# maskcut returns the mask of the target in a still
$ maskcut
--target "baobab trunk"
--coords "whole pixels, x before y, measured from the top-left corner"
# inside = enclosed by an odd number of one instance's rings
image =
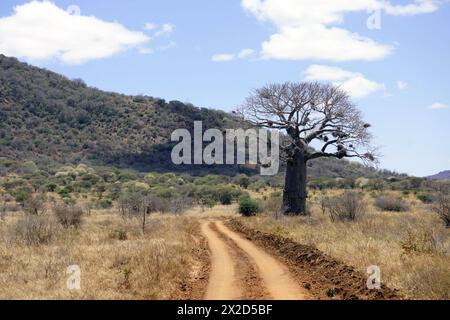
[[[306,188],[307,168],[305,154],[297,150],[293,157],[287,161],[284,192],[283,193],[283,207],[285,215],[306,215],[306,203],[307,193]]]

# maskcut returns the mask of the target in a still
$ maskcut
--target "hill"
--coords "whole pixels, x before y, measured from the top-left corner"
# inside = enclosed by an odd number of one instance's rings
[[[99,90],[88,86],[80,79],[71,80],[56,73],[20,62],[16,59],[0,55],[0,146],[0,173],[4,174],[9,171],[14,171],[28,161],[42,169],[54,168],[62,165],[85,163],[90,165],[113,166],[141,171],[158,170],[162,171],[181,170],[193,170],[229,174],[240,172],[249,172],[249,168],[233,166],[219,166],[213,167],[199,166],[184,168],[171,164],[170,155],[172,145],[169,140],[171,132],[178,128],[192,129],[194,120],[202,120],[204,128],[229,128],[238,124],[238,119],[232,114],[221,111],[201,108],[177,101],[167,102],[163,99],[145,96],[131,96]],[[393,172],[382,172],[354,163],[332,159],[318,159],[311,162],[310,175],[327,177],[390,176]]]
[[[434,175],[429,176],[426,178],[433,180],[449,180],[450,178],[450,170],[446,170],[441,172],[440,172]]]
[[[178,128],[192,129],[194,120],[202,120],[205,127],[223,127],[234,121],[232,116],[224,112],[195,107],[178,101],[167,102],[162,99],[140,96],[130,96],[106,92],[86,86],[82,80],[70,80],[58,74],[22,63],[13,58],[9,58],[0,55],[0,120],[2,124],[0,131],[0,154],[6,160],[33,160],[39,166],[84,162],[96,164],[104,164],[143,170],[159,167],[170,169],[170,145],[168,144],[171,132]]]

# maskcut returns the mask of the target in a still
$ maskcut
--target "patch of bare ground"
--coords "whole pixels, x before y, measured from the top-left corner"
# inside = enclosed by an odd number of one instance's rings
[[[192,250],[192,264],[191,269],[187,278],[180,282],[180,290],[179,297],[175,297],[184,300],[200,300],[204,297],[209,279],[209,275],[211,268],[210,255],[206,238],[200,233],[200,226],[198,222],[193,230],[192,239],[194,243]]]
[[[220,220],[202,222],[202,231],[207,239],[211,254],[211,265],[210,276],[205,298],[209,300],[224,299],[249,299],[302,300],[311,298],[310,294],[296,280],[287,267],[275,257],[229,228]]]
[[[242,223],[235,219],[231,219],[226,223],[231,229],[244,235],[247,239],[256,243],[265,248],[278,257],[288,266],[290,270],[302,283],[303,287],[309,290],[312,295],[319,299],[327,299],[331,298],[344,299],[383,300],[398,299],[402,299],[402,295],[398,291],[382,285],[380,289],[369,290],[366,285],[368,277],[353,268],[325,254],[319,250],[313,247],[301,244],[287,238],[280,236],[266,233],[246,227]]]
[[[219,230],[216,224],[211,224],[210,228],[219,235],[219,237],[229,247],[234,264],[234,268],[236,271],[235,283],[246,290],[241,290],[241,296],[237,299],[254,300],[264,300],[270,298],[270,294],[265,287],[259,274],[257,265],[254,262],[241,248],[237,246],[235,242],[221,232]]]

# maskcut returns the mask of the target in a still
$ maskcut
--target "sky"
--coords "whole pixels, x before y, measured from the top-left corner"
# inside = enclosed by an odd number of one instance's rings
[[[399,1],[377,0],[163,0],[144,0],[122,1],[114,0],[24,1],[0,0],[0,53],[18,58],[22,61],[60,73],[70,78],[81,78],[89,85],[104,90],[130,94],[140,94],[192,103],[197,106],[231,111],[242,103],[251,90],[269,83],[312,81],[330,82],[347,91],[370,124],[381,153],[380,167],[419,176],[430,175],[450,168],[450,2],[446,0],[409,0]]]

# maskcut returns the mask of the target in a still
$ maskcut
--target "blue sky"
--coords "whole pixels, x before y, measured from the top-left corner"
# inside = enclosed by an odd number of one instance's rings
[[[376,144],[381,147],[381,167],[401,172],[422,176],[450,168],[450,86],[450,5],[447,1],[419,0],[400,1],[356,0],[349,6],[348,1],[268,0],[110,1],[90,1],[80,0],[41,2],[2,0],[0,4],[0,52],[65,75],[71,78],[82,78],[90,85],[105,90],[131,94],[144,94],[172,100],[179,100],[210,108],[231,110],[241,103],[252,89],[271,82],[314,80],[335,82],[348,90],[372,127]],[[369,16],[380,12],[379,29],[369,29],[366,22]],[[71,6],[70,15],[64,11]],[[14,12],[16,5],[22,10]]]

